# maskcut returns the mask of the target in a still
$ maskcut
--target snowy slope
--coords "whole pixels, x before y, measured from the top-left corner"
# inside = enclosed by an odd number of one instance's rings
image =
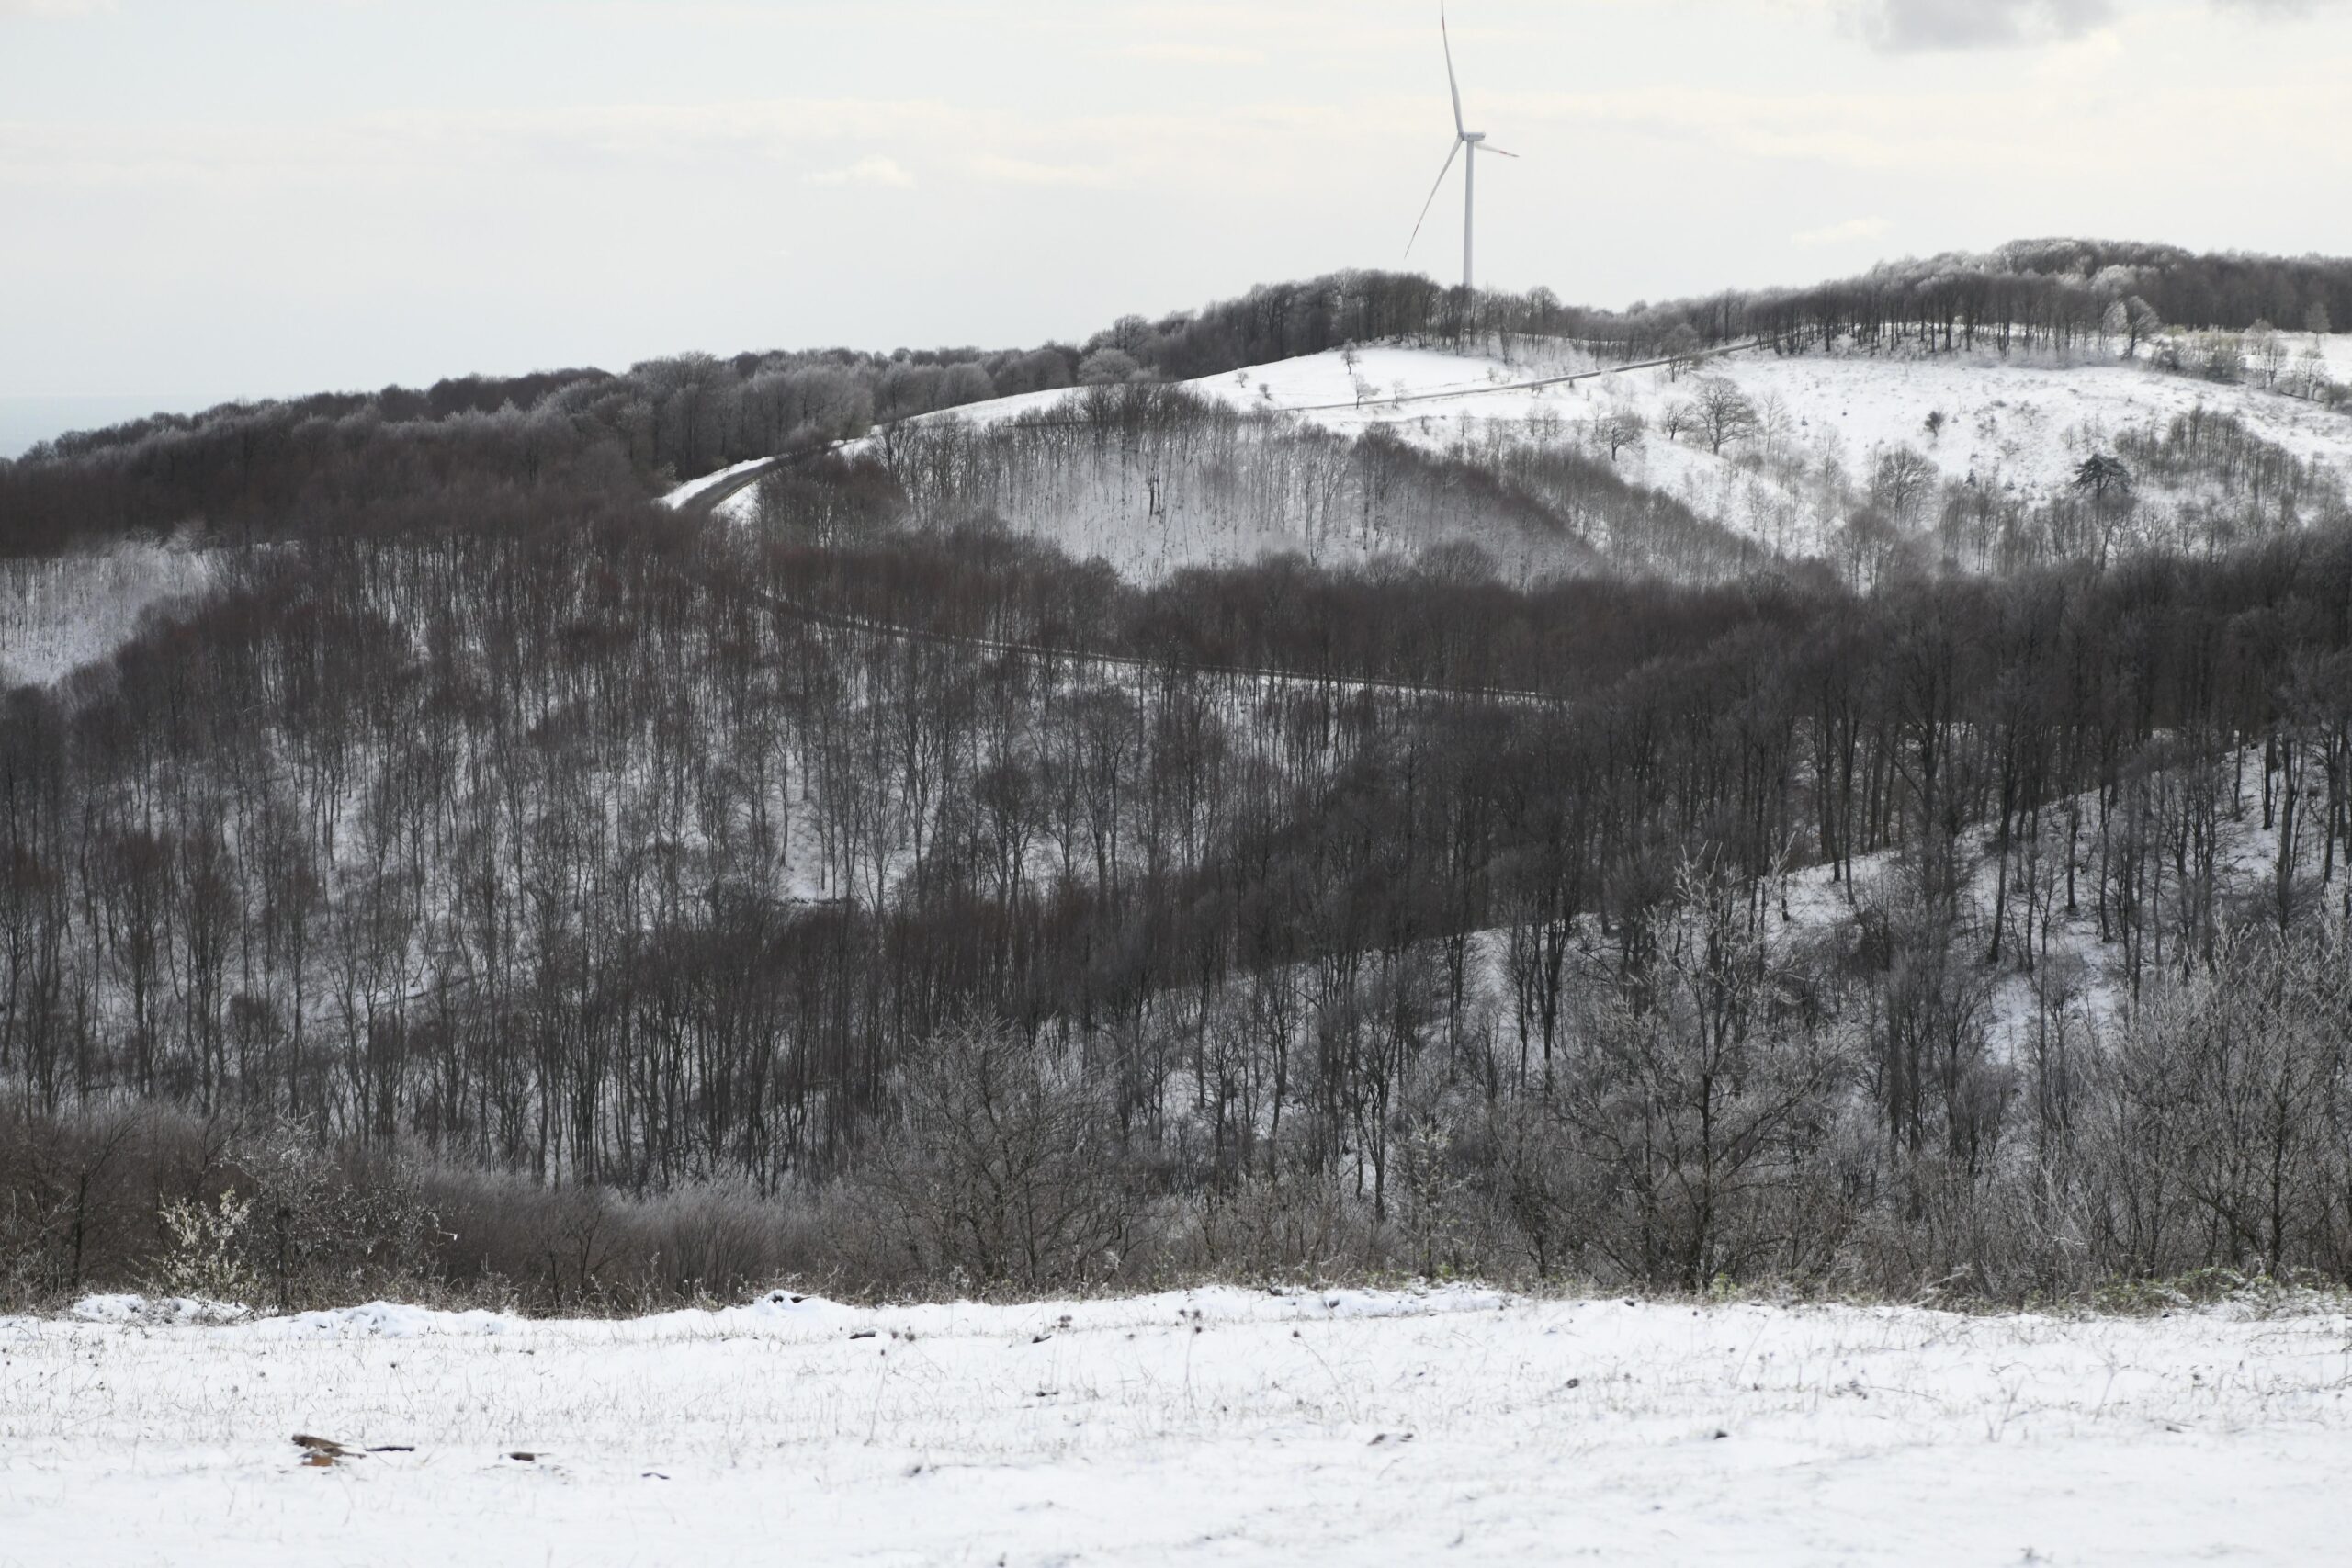
[[[1489,355],[1457,355],[1429,349],[1374,346],[1319,354],[1186,383],[1193,390],[1235,408],[1297,412],[1328,428],[1353,434],[1374,425],[1388,425],[1408,435],[1445,439],[1462,422],[1514,423],[1581,412],[1581,390],[1592,384],[1545,385],[1563,376],[1587,374],[1603,367],[1588,355],[1532,364]]]
[[[107,656],[130,637],[147,612],[206,593],[217,579],[220,562],[217,555],[194,548],[135,542],[105,551],[0,561],[0,692],[17,684],[46,684]]]
[[[660,504],[673,510],[681,508],[705,493],[771,460],[765,457],[740,462],[674,487],[661,498]]]
[[[2081,1039],[2103,1035],[2122,1021],[2133,992],[2124,943],[2102,934],[2098,911],[2098,793],[2088,791],[2075,802],[2084,829],[2073,850],[2077,905],[2070,914],[2064,900],[2068,856],[2065,801],[2052,802],[2043,809],[2039,855],[2021,823],[2005,891],[1984,825],[1962,837],[1964,866],[1952,935],[1953,970],[1979,990],[1984,1043],[1996,1061],[2022,1062],[2046,1030],[2061,1023]],[[1761,903],[1768,912],[1764,941],[1778,954],[1826,943],[1849,953],[1860,944],[1856,922],[1866,912],[1883,912],[1903,899],[1908,874],[1892,851],[1857,857],[1844,881],[1834,881],[1827,863],[1799,866],[1768,879]],[[2258,803],[2261,753],[2250,749],[2242,759],[2243,795],[2233,815],[2226,807],[2215,825],[2214,904],[2225,930],[2267,918],[2277,889],[2279,834],[2263,826]],[[1476,932],[1472,1000],[1502,1031],[1509,1030],[1513,987],[1507,967],[1508,931]],[[2174,873],[2167,870],[2151,879],[2151,895],[2162,905],[2164,934],[2139,953],[2153,979],[2161,958],[2176,972],[2179,890]],[[1589,975],[1614,974],[1619,949],[1593,915],[1578,920],[1576,942]],[[2307,896],[2316,887],[2322,852],[2307,821],[2299,831],[2294,879]],[[1987,963],[1996,902],[2007,892],[2001,962]],[[2039,867],[2040,886],[2028,886],[2028,860]],[[2031,952],[2024,951],[2020,934],[2030,931]]]
[[[1218,1290],[1118,1302],[857,1310],[810,1300],[621,1323],[538,1323],[382,1306],[219,1328],[0,1322],[0,1564],[540,1563],[1329,1563],[1609,1562],[1940,1564],[2332,1562],[2352,1520],[2341,1464],[2352,1429],[2344,1357],[2352,1320],[2334,1312],[2265,1319],[2215,1310],[2125,1320],[1957,1316],[1921,1310],[1536,1302],[1481,1292],[1292,1294]],[[295,1433],[390,1450],[305,1464]]]
[[[2339,333],[2324,335],[2291,332],[2283,337],[2291,362],[2316,348],[2331,379],[2340,384],[2352,384],[2352,333]]]
[[[1691,432],[1673,440],[1663,430],[1668,408],[1691,397],[1694,378],[1660,368],[1614,372],[1581,352],[1553,346],[1508,357],[1378,345],[1309,355],[1193,381],[1190,390],[1235,409],[1290,416],[1349,436],[1380,426],[1428,450],[1476,452],[1495,440],[1566,445],[1605,457],[1595,423],[1618,409],[1638,412],[1650,426],[1646,439],[1614,458],[1625,479],[1675,494],[1700,514],[1780,551],[1818,553],[1883,454],[1906,446],[1924,457],[1941,479],[2031,501],[2063,491],[2085,456],[2111,448],[2120,432],[2154,428],[2199,408],[2242,419],[2256,434],[2352,487],[2352,415],[2254,386],[2222,386],[2095,353],[2066,360],[1983,354],[1937,356],[1776,355],[1748,349],[1709,358],[1702,373],[1724,377],[1773,418],[1770,432],[1713,452]],[[1323,558],[1357,558],[1374,545],[1322,536],[1311,529],[1216,529],[1193,538],[1163,513],[1149,518],[1151,537],[1126,538],[1140,526],[1119,494],[1078,516],[1038,521],[1069,548],[1102,554],[1153,575],[1187,564],[1230,561],[1274,548],[1303,549]],[[1074,393],[1044,391],[942,412],[917,423],[989,425],[1061,406]],[[2319,340],[2336,374],[2352,380],[2352,334]],[[720,509],[740,521],[753,516],[757,498],[746,491]],[[673,491],[673,502],[713,480]]]
[[[2049,494],[2067,484],[2077,463],[2121,430],[2169,420],[2200,407],[2234,415],[2300,459],[2323,463],[2352,478],[2352,419],[2279,394],[2243,386],[2219,386],[2100,357],[2064,367],[2007,363],[1995,358],[1883,359],[1749,356],[1723,364],[1722,371],[1759,404],[1777,397],[1789,412],[1792,444],[1817,456],[1839,456],[1863,475],[1874,452],[1907,445],[1930,459],[1945,478],[2029,494]],[[1655,423],[1671,400],[1688,390],[1656,370],[1623,378],[1624,396]],[[1929,414],[1945,416],[1939,434],[1928,432]]]
[[[1982,355],[1931,357],[1779,356],[1751,350],[1710,359],[1702,373],[1726,377],[1758,404],[1776,397],[1787,410],[1794,443],[1854,458],[1878,447],[1915,444],[1948,475],[2044,489],[2067,479],[2086,443],[2122,428],[2205,407],[2235,414],[2299,457],[2327,463],[2352,476],[2352,419],[2271,391],[2247,386],[2219,386],[2098,355],[2059,365]],[[1692,382],[1658,368],[1581,377],[1571,385],[1556,384],[1563,368],[1410,349],[1359,350],[1352,368],[1339,350],[1189,383],[1193,389],[1235,407],[1298,412],[1326,427],[1351,433],[1383,424],[1408,436],[1444,442],[1468,432],[1589,418],[1597,410],[1627,404],[1656,422],[1671,401],[1689,395]],[[2352,367],[2352,335],[2325,339],[2335,363]],[[1946,415],[1942,433],[1931,437],[1924,424],[1935,411]]]
[[[1509,391],[1513,383],[1594,369],[1590,355],[1572,351],[1515,360],[1406,348],[1374,347],[1363,350],[1352,370],[1340,351],[1293,359],[1184,384],[1192,390],[1242,410],[1299,414],[1326,428],[1354,435],[1374,423],[1390,423],[1421,437],[1427,446],[1443,446],[1459,432],[1465,411],[1478,421],[1523,422],[1531,410],[1568,407],[1543,391]],[[986,427],[1034,414],[1050,415],[1084,394],[1075,388],[1020,394],[918,416],[910,423],[922,426],[954,422]],[[1290,534],[1242,540],[1221,540],[1190,551],[1178,540],[1165,566],[1245,558],[1263,548],[1298,547],[1301,540]],[[746,490],[718,504],[716,514],[741,524],[756,515],[756,492]],[[1376,377],[1388,403],[1358,411],[1354,406],[1354,377]],[[662,499],[673,508],[750,464],[681,485]],[[842,445],[845,456],[875,451],[877,445],[869,437]],[[1396,405],[1400,391],[1413,401]]]

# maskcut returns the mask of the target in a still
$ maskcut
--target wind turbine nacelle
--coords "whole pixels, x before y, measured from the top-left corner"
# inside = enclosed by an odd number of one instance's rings
[[[1461,139],[1465,141],[1474,143],[1482,142],[1487,139],[1487,133],[1481,132],[1461,132]]]

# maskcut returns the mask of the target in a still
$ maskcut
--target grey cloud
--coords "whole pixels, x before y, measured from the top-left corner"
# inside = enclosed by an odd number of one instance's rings
[[[1848,0],[1844,9],[1849,21],[1871,45],[1893,53],[2009,47],[2075,37],[2113,18],[2120,0]],[[2208,0],[2214,10],[2258,20],[2290,20],[2344,8],[2348,0]]]
[[[2212,0],[2218,9],[2269,17],[2302,17],[2340,5],[2343,0]]]
[[[1904,51],[2003,47],[2045,39],[2074,37],[2111,18],[2115,7],[2110,0],[1866,0],[1855,7],[1854,17],[1863,36],[1882,50]]]

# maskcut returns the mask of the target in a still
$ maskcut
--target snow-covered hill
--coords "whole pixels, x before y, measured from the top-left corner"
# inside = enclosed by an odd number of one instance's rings
[[[1870,452],[1909,443],[1949,477],[2043,491],[2067,482],[2082,455],[2120,430],[2204,408],[2242,419],[2292,455],[2352,477],[2352,417],[2256,386],[2214,384],[2103,355],[2040,363],[1992,355],[1917,356],[1778,355],[1758,350],[1724,355],[1680,375],[1666,367],[1591,375],[1589,360],[1577,367],[1396,347],[1321,354],[1188,383],[1191,389],[1236,407],[1295,412],[1328,428],[1352,434],[1381,425],[1419,441],[1444,443],[1492,427],[1520,435],[1625,406],[1645,416],[1654,455],[1668,407],[1690,396],[1698,375],[1725,377],[1760,408],[1778,402],[1780,425],[1768,437],[1852,464]],[[2352,335],[2325,340],[2335,360],[2352,366]],[[1687,438],[1678,459],[1708,455],[1702,438]],[[1732,455],[1758,444],[1759,436],[1731,444]],[[992,403],[969,415],[998,418]],[[1930,433],[1928,416],[1940,413],[1940,428]]]
[[[1541,344],[1503,356],[1386,345],[1331,351],[1193,381],[1188,389],[1228,408],[1285,417],[1348,437],[1381,429],[1429,452],[1492,457],[1503,446],[1568,448],[1606,462],[1627,481],[1670,495],[1704,520],[1784,555],[1828,554],[1845,520],[1868,502],[1894,511],[1901,528],[1930,528],[1943,486],[1963,487],[1987,508],[2030,506],[2064,495],[2086,457],[2161,438],[2177,419],[2200,412],[2233,420],[2252,440],[2310,468],[2312,484],[2339,498],[2352,491],[2352,414],[2259,384],[2220,384],[2095,351],[2077,356],[1777,355],[1752,349],[1714,355],[1699,367],[1615,371],[1575,348]],[[1158,491],[1120,483],[1106,493],[1006,520],[1146,575],[1290,548],[1338,562],[1414,543],[1378,531],[1338,532],[1300,520],[1215,518],[1188,528]],[[2211,527],[2233,500],[2201,475],[2140,475],[2138,531],[2158,540],[2189,527]],[[1001,399],[926,416],[918,424],[988,428],[1069,405],[1069,391]],[[1753,423],[1719,442],[1683,413],[1713,380],[1729,382],[1754,412]],[[2296,340],[2298,355],[2314,346],[2332,375],[2352,375],[2352,336]],[[726,504],[739,519],[755,514],[756,494],[747,491]],[[1480,540],[1501,558],[1516,560],[1521,551]]]
[[[2129,434],[2154,434],[2198,410],[2239,421],[2256,437],[2352,489],[2352,414],[2254,384],[2218,384],[2099,354],[2058,361],[1984,354],[1925,356],[1720,355],[1695,371],[1660,367],[1556,380],[1568,367],[1397,348],[1325,354],[1193,383],[1194,389],[1235,406],[1295,412],[1324,427],[1352,434],[1380,426],[1432,448],[1473,447],[1499,440],[1568,444],[1611,459],[1628,479],[1677,496],[1701,515],[1787,554],[1820,553],[1853,500],[1871,493],[1890,454],[1914,454],[1935,479],[1975,488],[1995,500],[2042,502],[2065,492],[2082,461]],[[1702,377],[1727,380],[1757,412],[1757,425],[1715,447],[1703,430],[1672,417],[1697,399]],[[1639,421],[1643,436],[1612,455],[1606,427],[1629,413]],[[2318,342],[2331,369],[2352,364],[2352,338],[2340,335]],[[2158,511],[2187,498],[2145,486]]]

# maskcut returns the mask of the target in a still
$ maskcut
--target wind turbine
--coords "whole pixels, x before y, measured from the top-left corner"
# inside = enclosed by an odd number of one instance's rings
[[[1486,132],[1468,132],[1464,124],[1459,90],[1453,65],[1443,4],[1441,0],[1441,28],[1457,135],[1407,247],[1408,255],[1455,159],[1468,149],[1464,165],[1464,215],[1463,286],[1466,291],[1474,285],[1475,197],[1476,159],[1481,150],[1514,159],[1520,155],[1486,144]]]

